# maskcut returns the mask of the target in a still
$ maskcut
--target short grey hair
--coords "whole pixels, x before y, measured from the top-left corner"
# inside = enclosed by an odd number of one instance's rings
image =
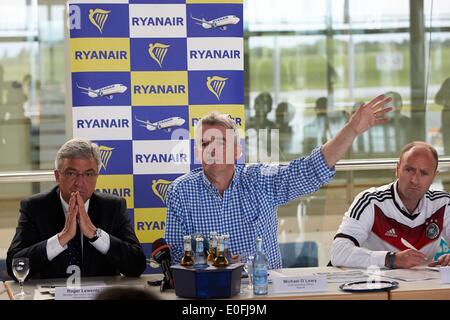
[[[195,132],[196,136],[195,138],[197,143],[201,145],[202,135],[201,129],[202,125],[219,125],[223,126],[227,129],[232,129],[234,134],[235,140],[235,144],[239,144],[239,130],[235,122],[230,115],[226,114],[219,113],[218,111],[213,111],[201,118],[197,123]]]
[[[55,162],[55,169],[59,170],[62,164],[62,160],[65,159],[78,158],[85,159],[89,159],[93,158],[97,164],[98,170],[100,170],[101,162],[100,154],[98,145],[86,139],[75,138],[66,142],[58,151],[56,155]]]

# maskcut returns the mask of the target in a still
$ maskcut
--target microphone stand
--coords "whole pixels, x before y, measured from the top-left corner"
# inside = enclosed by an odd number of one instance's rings
[[[171,288],[170,283],[165,275],[161,281],[160,290],[160,292],[162,292],[166,289],[170,289]]]

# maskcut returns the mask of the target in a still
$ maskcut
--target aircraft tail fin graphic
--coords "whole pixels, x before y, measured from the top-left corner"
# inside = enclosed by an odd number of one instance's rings
[[[196,24],[201,25],[204,23],[211,25],[211,23],[205,19],[203,18],[199,19],[201,18],[197,18],[193,16],[191,15],[193,14],[190,14],[191,18],[196,21],[197,21]]]
[[[76,83],[76,85],[79,89],[88,91],[88,92],[84,92],[82,93],[89,94],[87,93],[89,92],[96,93],[95,90],[94,90],[90,87],[83,87],[78,85],[78,83]]]

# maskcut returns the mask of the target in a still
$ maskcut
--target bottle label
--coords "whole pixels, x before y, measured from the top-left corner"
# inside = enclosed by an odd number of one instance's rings
[[[254,270],[254,285],[257,286],[266,286],[268,283],[268,279],[267,268],[265,267],[256,267]]]

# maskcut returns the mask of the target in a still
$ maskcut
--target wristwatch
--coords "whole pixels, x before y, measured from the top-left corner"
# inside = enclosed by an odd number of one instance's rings
[[[389,269],[395,269],[395,252],[389,252],[388,255]]]
[[[91,243],[96,241],[100,236],[101,238],[101,230],[100,228],[96,228],[96,230],[93,237],[90,240],[89,238],[89,242],[91,242]]]

